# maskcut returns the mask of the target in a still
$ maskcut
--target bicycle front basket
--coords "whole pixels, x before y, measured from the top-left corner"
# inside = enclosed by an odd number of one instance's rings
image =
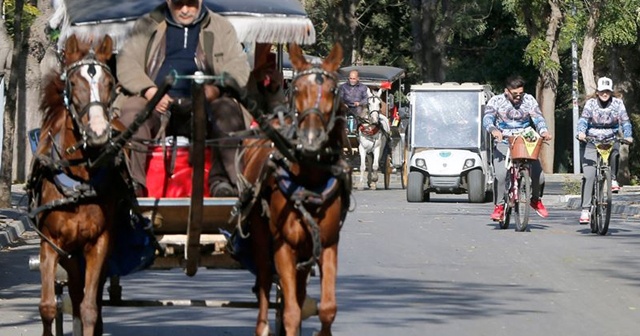
[[[511,137],[509,139],[510,151],[512,159],[520,159],[537,160],[538,158],[542,143],[542,139],[539,137],[534,141],[530,141],[526,140],[523,136],[517,135],[519,136]]]

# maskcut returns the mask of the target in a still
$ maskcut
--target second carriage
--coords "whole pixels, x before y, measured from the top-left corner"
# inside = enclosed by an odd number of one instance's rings
[[[404,69],[388,66],[374,65],[347,66],[340,69],[341,83],[346,82],[351,71],[358,71],[360,83],[364,84],[372,93],[373,98],[377,95],[382,102],[380,112],[385,117],[381,119],[389,123],[388,131],[383,131],[387,140],[380,156],[379,165],[379,170],[383,175],[384,189],[390,189],[392,173],[401,173],[404,169],[405,124],[408,117],[407,109],[402,103],[404,97],[403,93],[404,85],[401,80],[405,77]],[[351,116],[348,121],[346,154],[354,170],[359,170],[361,166],[361,156],[359,152],[359,139],[360,129],[356,128],[356,120]],[[367,176],[367,184],[371,185],[371,170],[373,155],[369,154],[366,165],[368,171]],[[406,188],[404,179],[400,179],[402,188]],[[383,129],[379,127],[376,132]]]

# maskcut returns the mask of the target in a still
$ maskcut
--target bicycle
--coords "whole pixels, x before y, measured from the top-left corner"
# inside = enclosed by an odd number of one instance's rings
[[[616,142],[626,144],[630,144],[626,140],[617,138],[612,140],[604,141],[599,141],[592,137],[588,137],[583,141],[593,143],[597,152],[596,167],[596,175],[592,195],[590,212],[591,216],[590,221],[590,225],[591,233],[597,233],[600,235],[607,235],[611,214],[612,200],[612,181],[611,168],[609,164],[609,157],[613,149]]]
[[[509,143],[509,149],[507,153],[506,164],[508,168],[507,173],[507,183],[504,198],[504,209],[502,217],[499,223],[500,229],[508,229],[510,222],[512,211],[513,213],[516,226],[516,231],[521,232],[527,230],[530,211],[529,202],[531,198],[531,162],[537,160],[542,141],[539,136],[534,139],[528,140],[522,135],[515,135],[507,138]]]

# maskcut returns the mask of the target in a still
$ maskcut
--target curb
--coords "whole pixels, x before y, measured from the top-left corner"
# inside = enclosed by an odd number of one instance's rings
[[[16,210],[0,210],[0,250],[12,244],[17,243],[22,235],[27,229],[25,225],[21,219],[22,214]]]
[[[616,197],[614,196],[612,201],[612,205],[611,212],[614,214],[619,214],[631,216],[640,216],[640,204],[630,203],[626,200],[616,200]],[[581,209],[581,197],[578,195],[567,195],[566,207],[572,209]],[[640,201],[640,195],[636,195]]]

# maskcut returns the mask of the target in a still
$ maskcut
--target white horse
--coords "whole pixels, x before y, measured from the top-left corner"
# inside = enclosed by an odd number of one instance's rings
[[[387,136],[390,131],[390,125],[387,117],[381,113],[382,103],[380,97],[383,89],[379,89],[376,93],[372,93],[369,89],[368,106],[368,110],[367,115],[361,116],[360,120],[360,124],[358,128],[358,138],[360,159],[361,163],[360,172],[360,180],[358,186],[359,191],[364,189],[364,181],[366,173],[366,160],[368,153],[373,153],[373,158],[371,176],[371,183],[370,188],[375,191],[378,178],[379,162],[383,151],[386,145]]]

